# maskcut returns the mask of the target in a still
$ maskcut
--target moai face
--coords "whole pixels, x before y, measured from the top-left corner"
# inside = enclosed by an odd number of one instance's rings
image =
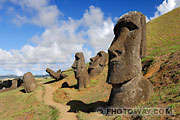
[[[120,18],[116,24],[114,28],[114,32],[115,36],[113,41],[111,45],[108,50],[109,56],[109,61],[108,66],[109,66],[108,70],[108,74],[107,83],[112,84],[121,84],[126,82],[136,77],[138,75],[137,74],[141,73],[142,66],[141,65],[141,58],[144,57],[145,53],[145,42],[146,44],[145,26],[146,24],[144,15],[139,12],[134,11],[126,14],[121,17]]]
[[[76,79],[80,77],[79,76],[83,73],[81,73],[85,68],[85,60],[84,56],[82,52],[79,52],[75,54],[75,60],[72,66],[70,66],[74,69],[75,77]]]
[[[103,51],[99,51],[101,52],[98,52],[96,56],[92,58],[90,58],[90,62],[91,61],[89,66],[88,71],[91,77],[92,75],[92,77],[100,73],[101,71],[102,73],[102,69],[103,70],[107,60],[107,53]]]

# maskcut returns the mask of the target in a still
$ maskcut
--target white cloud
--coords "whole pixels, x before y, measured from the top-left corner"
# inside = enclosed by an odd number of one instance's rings
[[[23,71],[18,70],[20,69],[15,69],[15,74],[19,76],[23,76],[24,72],[23,74]]]
[[[81,19],[77,20],[70,18],[66,21],[59,19],[60,12],[57,7],[48,3],[47,0],[40,0],[40,3],[35,4],[36,0],[29,0],[24,0],[24,2],[17,0],[10,0],[15,4],[21,5],[21,9],[26,9],[25,11],[28,15],[24,14],[24,16],[20,15],[19,17],[15,16],[17,20],[16,23],[20,24],[20,23],[24,24],[29,23],[29,15],[30,11],[37,10],[36,16],[31,19],[31,23],[45,27],[45,31],[40,35],[34,35],[31,41],[37,45],[33,46],[28,44],[23,46],[20,50],[16,50],[6,51],[0,49],[0,67],[6,70],[14,70],[14,73],[19,75],[26,72],[30,71],[34,72],[41,71],[40,73],[44,74],[44,72],[47,67],[51,68],[55,70],[60,69],[66,69],[70,68],[74,60],[74,54],[77,52],[83,52],[87,63],[91,57],[101,50],[107,50],[113,38],[113,23],[110,17],[109,18],[105,18],[103,13],[100,9],[90,5],[89,10],[86,10]],[[47,13],[50,18],[46,18]],[[53,10],[55,13],[50,14]],[[47,9],[50,9],[48,13]],[[44,17],[45,21],[42,20]]]
[[[58,20],[58,18],[61,13],[55,5],[51,5],[49,4],[49,0],[10,0],[13,4],[20,7],[22,11],[21,14],[14,11],[12,11],[12,14],[14,14],[13,22],[17,24],[17,25],[21,25],[27,23],[29,23],[44,27],[48,27],[55,26],[57,24]]]
[[[150,17],[151,20],[160,16],[176,8],[180,6],[180,0],[165,0],[162,2],[163,3],[158,6],[157,7],[157,11],[155,12],[153,17]]]
[[[146,19],[146,23],[150,21],[150,19],[146,16],[145,15]]]

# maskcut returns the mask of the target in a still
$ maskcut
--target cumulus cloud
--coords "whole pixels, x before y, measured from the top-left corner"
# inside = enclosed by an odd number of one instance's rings
[[[24,45],[20,50],[14,50],[8,51],[0,49],[0,67],[6,70],[14,70],[14,73],[18,75],[23,75],[21,74],[29,71],[38,72],[44,74],[44,70],[48,67],[55,70],[60,69],[64,70],[70,68],[74,60],[74,54],[77,52],[83,52],[87,63],[89,60],[89,58],[96,54],[100,50],[107,50],[113,38],[113,23],[110,17],[106,18],[100,8],[95,7],[91,5],[88,10],[85,11],[82,18],[77,20],[69,17],[66,21],[59,18],[61,12],[57,8],[55,5],[50,5],[47,0],[22,0],[24,1],[18,0],[11,0],[12,3],[19,5],[24,12],[29,14],[28,15],[22,15],[18,13],[20,16],[14,16],[15,21],[18,25],[23,24],[32,23],[39,26],[43,26],[45,28],[44,32],[40,35],[36,35],[32,36],[31,42],[35,43],[35,47],[29,44]],[[37,12],[35,17],[31,16],[29,20],[29,15],[34,10]],[[23,23],[23,21],[27,21]]]
[[[151,20],[160,16],[176,8],[180,6],[180,0],[165,0],[162,2],[163,3],[158,6],[157,7],[156,9],[158,10],[155,12],[153,17],[150,17],[150,21]]]
[[[21,15],[19,12],[13,11],[12,12],[14,15],[13,22],[18,25],[23,25],[21,24],[29,23],[44,27],[48,27],[55,26],[57,24],[59,15],[63,14],[58,10],[57,6],[49,4],[49,0],[10,0],[13,4],[19,7],[24,12],[21,12]]]

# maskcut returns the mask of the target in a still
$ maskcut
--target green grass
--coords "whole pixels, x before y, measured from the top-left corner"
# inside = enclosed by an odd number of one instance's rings
[[[174,10],[147,23],[147,56],[141,60],[145,61],[149,59],[156,61],[157,57],[162,57],[162,59],[167,55],[175,53],[180,50],[180,13],[180,7]],[[23,88],[18,88],[18,89],[6,92],[0,94],[0,119],[7,120],[21,119],[44,120],[57,120],[59,111],[53,107],[45,105],[42,101],[38,101],[35,96],[35,92],[26,94],[19,91]],[[59,88],[54,94],[54,99],[56,102],[60,102],[64,104],[74,100],[79,101],[84,104],[81,106],[77,106],[78,110],[77,116],[79,120],[123,120],[123,117],[120,116],[116,117],[112,117],[104,116],[94,112],[89,114],[80,110],[83,109],[87,109],[93,107],[97,101],[107,102],[110,94],[111,86],[106,84],[106,80],[108,68],[106,66],[103,72],[98,76],[92,79],[89,87],[80,91],[76,89],[72,88]],[[139,106],[146,107],[155,107],[159,106],[163,107],[172,107],[175,111],[175,115],[180,115],[180,84],[169,84],[165,86],[162,86],[160,90],[156,85],[155,87],[155,91],[149,101],[142,104]],[[64,83],[62,82],[67,82],[71,86],[76,85],[77,81],[74,77],[73,69],[69,69],[63,72],[64,74],[68,75],[68,77],[56,83],[51,84],[60,87]],[[52,78],[40,78],[36,80],[39,82],[47,82],[53,80]],[[158,82],[159,79],[155,79],[153,75],[149,80],[154,83]],[[180,69],[172,75],[175,77],[180,73]],[[44,87],[41,86],[37,89],[42,89],[43,93],[42,98],[44,93]],[[176,60],[173,64],[179,64]],[[157,116],[156,118],[158,119],[161,117]],[[85,66],[88,67],[89,63]],[[168,63],[162,63],[165,65]]]
[[[171,53],[175,53],[175,52],[180,50],[180,24],[180,8],[176,8],[176,9],[170,12],[155,19],[147,23],[147,55],[153,57],[159,56]]]
[[[58,110],[50,106],[44,104],[43,101],[41,101],[37,100],[36,96],[36,92],[37,91],[44,88],[40,86],[34,92],[28,93],[24,93],[19,90],[23,90],[23,87],[18,88],[14,90],[8,91],[0,94],[0,119],[3,120],[7,120],[22,119],[41,120],[56,120],[58,117]]]

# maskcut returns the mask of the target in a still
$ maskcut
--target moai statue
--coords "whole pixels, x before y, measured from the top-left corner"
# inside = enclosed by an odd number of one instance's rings
[[[148,100],[148,99],[151,95],[153,91],[153,87],[151,83],[143,77],[142,72],[141,57],[142,59],[145,55],[146,43],[146,20],[145,16],[141,13],[136,11],[132,11],[132,12],[127,13],[119,18],[114,28],[114,32],[115,36],[108,50],[109,58],[107,83],[112,85],[111,96],[110,94],[109,102],[109,106],[112,107],[133,107],[135,106],[142,101]]]
[[[56,72],[55,72],[49,68],[48,69],[47,67],[46,72],[50,74],[49,75],[53,78],[57,80],[60,80],[68,76],[64,74],[63,75],[60,69]]]
[[[24,74],[23,77],[24,88],[26,93],[27,93],[31,92],[37,88],[37,87],[34,76],[33,76],[31,72],[28,72]]]
[[[89,65],[90,63],[88,70],[89,76],[92,77],[93,77],[99,74],[103,71],[104,67],[106,64],[108,54],[106,52],[102,51],[101,51],[99,52],[98,52],[96,56],[92,58],[90,58],[90,62]]]
[[[75,60],[72,66],[70,66],[74,69],[75,77],[77,80],[77,84],[79,89],[85,88],[88,87],[89,83],[90,83],[89,78],[88,72],[86,68],[84,55],[83,54],[82,52],[77,52],[75,55]]]
[[[11,88],[16,89],[18,86],[18,82],[15,78],[13,81],[12,79],[12,83]]]

